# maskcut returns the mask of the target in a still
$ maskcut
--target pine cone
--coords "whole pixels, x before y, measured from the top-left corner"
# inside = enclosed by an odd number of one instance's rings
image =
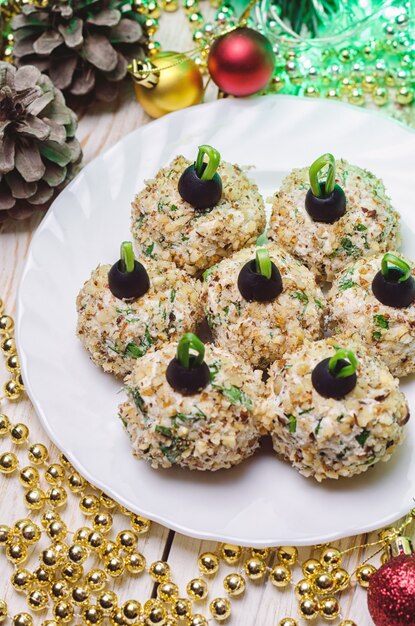
[[[81,161],[81,146],[74,136],[77,126],[77,118],[73,111],[67,107],[62,92],[55,88],[50,78],[43,74],[35,67],[29,65],[18,69],[7,63],[0,61],[0,222],[10,217],[20,219],[27,217],[36,209],[46,210],[52,198],[74,174],[75,166]]]
[[[147,39],[144,33],[141,23],[145,20],[144,16],[133,11],[131,7],[131,0],[52,0],[46,7],[40,8],[30,4],[23,6],[22,13],[13,18],[12,25],[15,39],[14,58],[18,66],[30,63],[49,75],[56,87],[62,90],[67,97],[71,96],[77,99],[96,98],[107,102],[113,100],[117,95],[119,83],[127,74],[128,63],[140,53]]]

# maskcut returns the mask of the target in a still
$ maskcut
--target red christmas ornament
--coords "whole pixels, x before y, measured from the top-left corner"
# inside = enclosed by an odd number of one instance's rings
[[[381,567],[371,576],[368,591],[368,606],[370,614],[376,626],[415,626],[415,556],[403,555],[392,559]]]
[[[273,73],[275,62],[275,56],[270,41],[257,31],[246,27],[239,27],[217,38],[211,46],[208,59],[208,68],[211,76],[216,85],[225,93],[235,96],[247,96],[256,93],[267,85]]]

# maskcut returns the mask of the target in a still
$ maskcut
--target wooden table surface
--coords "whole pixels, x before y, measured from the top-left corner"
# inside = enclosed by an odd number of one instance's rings
[[[127,85],[121,97],[111,106],[98,105],[79,111],[78,137],[84,150],[84,163],[88,162],[134,129],[150,121],[134,98],[131,85]],[[216,549],[218,544],[188,538],[153,523],[149,533],[139,539],[139,550],[145,555],[148,564],[159,558],[167,559],[172,569],[173,580],[180,586],[181,595],[185,596],[185,586],[190,579],[198,576],[197,557],[202,552]],[[295,617],[302,626],[307,623],[299,618],[293,586],[281,591],[274,588],[269,582],[253,583],[248,581],[245,595],[232,601],[232,615],[228,623],[243,626],[277,626],[279,620],[287,616]],[[42,217],[38,215],[22,223],[11,222],[0,225],[0,297],[4,300],[7,312],[14,314],[16,294],[29,243]],[[30,428],[32,442],[43,442],[48,446],[51,460],[56,461],[59,453],[43,430],[29,400],[25,399],[17,403],[3,403],[0,411],[7,414],[13,422],[24,421]],[[10,523],[27,515],[22,499],[23,489],[16,477],[0,477],[0,523]],[[159,39],[166,50],[183,50],[189,47],[188,31],[182,15],[178,13],[163,16]],[[352,620],[359,626],[373,626],[366,607],[366,592],[357,585],[353,586],[341,595],[342,618]],[[154,594],[154,584],[147,573],[134,577],[124,577],[110,585],[123,600],[134,598],[144,601]],[[11,615],[27,609],[24,597],[16,593],[11,586],[9,578],[14,568],[3,559],[0,569],[0,599],[6,599]],[[89,522],[81,514],[77,504],[78,500],[70,494],[67,505],[62,514],[69,527],[75,529]],[[222,583],[226,574],[239,569],[222,564],[218,574],[209,580],[209,600],[225,595]],[[378,533],[343,540],[340,544],[342,549],[376,540]],[[18,454],[21,465],[26,463],[26,452],[11,445],[9,439],[0,439],[0,453],[12,449]],[[344,560],[350,572],[363,559],[364,551],[357,550]],[[128,528],[128,517],[116,514],[114,529]],[[300,549],[300,557],[303,561],[312,554],[312,549]],[[36,625],[48,617],[45,611],[34,616]],[[6,370],[0,362],[0,378],[1,388],[6,378]],[[298,565],[293,572],[293,579],[296,583],[302,576]],[[198,611],[208,616],[207,603],[198,604]],[[316,626],[331,622],[315,620]],[[31,558],[28,567],[34,566],[35,558]],[[33,519],[38,521],[41,515],[35,513]],[[43,488],[48,488],[44,481]]]

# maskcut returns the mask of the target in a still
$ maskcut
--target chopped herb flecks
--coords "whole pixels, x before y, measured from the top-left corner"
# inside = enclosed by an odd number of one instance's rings
[[[370,431],[365,428],[364,427],[360,434],[355,437],[355,438],[362,447],[365,445],[366,441],[370,435]]]
[[[297,424],[297,420],[295,416],[291,414],[290,414],[286,416],[288,419],[287,427],[288,427],[289,432],[293,434],[294,433],[296,432]]]

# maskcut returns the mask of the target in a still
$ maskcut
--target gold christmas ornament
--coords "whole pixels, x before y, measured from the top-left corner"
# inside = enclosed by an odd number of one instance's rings
[[[7,617],[7,613],[8,609],[7,604],[4,600],[0,599],[0,623],[4,621]]]
[[[220,549],[220,555],[223,560],[227,563],[231,565],[237,563],[240,558],[242,553],[242,549],[238,546],[231,544],[223,544]]]
[[[289,546],[284,546],[277,549],[277,557],[280,562],[286,565],[290,566],[294,565],[298,558],[298,552],[297,548]]]
[[[198,565],[201,572],[207,575],[212,575],[218,572],[219,566],[219,559],[215,553],[207,552],[200,555],[198,559]]]
[[[199,600],[203,600],[207,597],[208,593],[208,589],[206,581],[202,579],[192,579],[187,585],[186,589],[187,593],[192,599],[197,601]]]
[[[251,580],[257,580],[262,579],[266,572],[266,565],[264,561],[255,557],[253,557],[249,559],[244,563],[244,570],[247,577]]]
[[[209,604],[209,609],[212,616],[215,620],[220,622],[228,619],[231,613],[231,604],[227,598],[216,598]]]
[[[157,598],[163,602],[167,603],[178,597],[179,593],[179,589],[177,585],[170,581],[165,581],[167,582],[160,583],[157,588]]]
[[[231,597],[235,597],[241,595],[245,590],[246,585],[245,580],[242,576],[236,573],[231,573],[224,578],[223,585],[225,590]]]
[[[203,97],[203,82],[201,73],[194,61],[181,53],[173,52],[158,52],[149,60],[132,64],[130,71],[133,79],[136,98],[146,112],[152,117],[157,118],[174,111],[200,103]]]
[[[338,600],[334,597],[324,597],[320,602],[320,614],[327,620],[333,620],[337,619],[340,613],[340,606]]]
[[[356,571],[356,578],[359,584],[364,588],[369,588],[370,578],[376,571],[376,569],[372,564],[367,564],[359,567]]]
[[[276,565],[271,569],[269,578],[273,586],[279,588],[283,588],[287,586],[291,581],[291,572],[287,565],[281,563]]]

